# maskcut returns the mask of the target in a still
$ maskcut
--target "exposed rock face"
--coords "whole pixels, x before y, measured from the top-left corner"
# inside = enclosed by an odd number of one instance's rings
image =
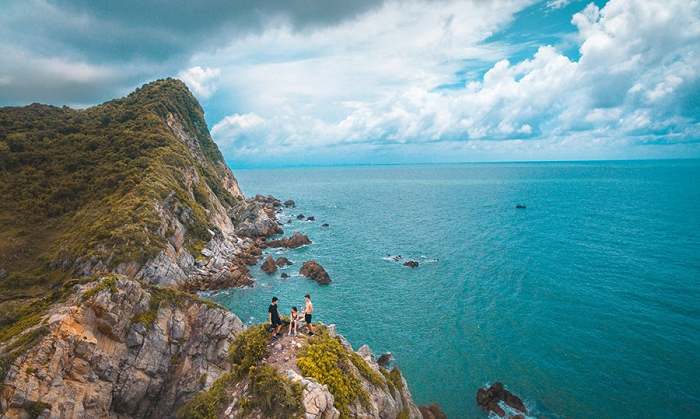
[[[361,381],[370,398],[371,405],[369,409],[362,406],[359,403],[350,409],[352,417],[383,418],[397,418],[403,411],[409,419],[422,419],[422,415],[413,401],[405,379],[401,376],[401,382],[394,392],[390,389],[384,390],[372,385],[363,378]],[[364,345],[357,352],[367,363],[374,371],[379,372],[382,367],[378,365],[372,352],[368,346]],[[344,346],[348,350],[352,350],[348,342]],[[338,335],[341,341],[347,342],[341,335]],[[383,381],[388,385],[386,378],[382,375]]]
[[[306,412],[305,419],[338,419],[341,413],[334,407],[334,398],[326,385],[319,384],[315,379],[308,377],[303,377],[290,369],[286,377],[293,382],[297,382],[302,385],[303,389],[302,396],[304,405]]]
[[[304,245],[308,245],[312,243],[310,239],[305,235],[298,232],[288,238],[283,238],[276,240],[274,240],[269,243],[269,247],[276,248],[282,247],[291,248],[296,248],[300,247]]]
[[[426,403],[422,406],[417,406],[423,418],[424,419],[446,419],[447,417],[441,409],[437,403],[430,405]]]
[[[507,413],[498,405],[499,401],[503,401],[507,405],[516,410],[523,413],[527,413],[526,408],[521,399],[505,389],[502,383],[497,382],[487,388],[479,388],[476,396],[477,404],[487,413],[490,411],[503,418]]]
[[[264,262],[261,267],[263,271],[267,274],[272,274],[278,271],[278,267],[272,257],[273,256],[268,256],[268,257]]]
[[[315,261],[305,261],[299,271],[299,274],[306,276],[311,279],[315,280],[318,284],[325,285],[333,282],[325,270],[320,264]]]
[[[231,211],[230,214],[236,226],[236,234],[242,237],[269,237],[276,234],[282,234],[283,232],[278,223],[273,212],[265,211],[258,201],[248,199],[238,203]]]
[[[50,331],[38,344],[15,361],[6,378],[0,402],[6,418],[26,418],[24,409],[39,401],[51,404],[50,418],[126,418],[173,417],[176,409],[192,396],[206,388],[230,368],[227,353],[232,338],[245,328],[240,320],[230,312],[182,293],[154,289],[123,276],[101,281],[113,281],[107,286],[98,286],[103,289],[83,301],[83,292],[92,286],[76,286],[76,292],[65,302],[51,308],[47,323]]]
[[[419,262],[415,261],[406,261],[408,262],[404,262],[403,266],[406,266],[412,268],[412,269],[415,268],[419,266]]]

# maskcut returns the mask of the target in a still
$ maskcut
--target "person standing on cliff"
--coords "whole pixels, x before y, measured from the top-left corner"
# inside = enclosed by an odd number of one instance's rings
[[[309,330],[309,336],[313,336],[313,327],[311,323],[313,310],[313,306],[311,302],[310,294],[306,294],[305,297],[306,303],[304,311],[305,316],[304,317],[304,318]]]
[[[272,326],[273,332],[272,339],[277,341],[277,336],[282,336],[279,332],[282,326],[282,322],[279,313],[277,305],[278,297],[273,297],[270,305],[268,309],[269,315],[269,320]],[[276,325],[276,330],[274,329]]]

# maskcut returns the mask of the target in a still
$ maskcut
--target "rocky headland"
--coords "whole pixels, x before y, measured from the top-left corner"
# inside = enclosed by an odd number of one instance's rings
[[[263,260],[263,249],[276,246],[291,248],[312,244],[304,234],[272,239],[283,232],[278,218],[283,208],[294,208],[297,203],[268,196],[245,197],[208,132],[201,107],[182,82],[170,79],[147,84],[127,97],[83,110],[38,105],[0,109],[1,147],[0,224],[8,240],[0,243],[0,418],[295,417],[336,419],[348,417],[427,418],[417,407],[399,370],[380,367],[367,347],[356,351],[333,327],[322,327],[316,337],[301,336],[272,345],[264,326],[245,327],[235,314],[193,292],[248,286],[255,284],[249,268]],[[45,201],[19,192],[27,186],[29,172],[54,177],[57,190],[43,190],[47,185],[38,182],[35,191],[48,197]],[[331,281],[328,272],[315,262],[305,262],[299,272],[325,285]],[[262,264],[270,271],[292,264],[287,258],[268,259]],[[296,358],[282,355],[292,347]]]

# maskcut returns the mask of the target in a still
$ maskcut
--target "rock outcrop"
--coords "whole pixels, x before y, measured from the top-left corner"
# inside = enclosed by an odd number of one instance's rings
[[[264,262],[261,267],[261,269],[268,275],[276,273],[278,269],[277,263],[276,265],[274,258],[271,257],[273,256],[268,256],[268,257]]]
[[[275,240],[269,242],[269,247],[276,248],[284,247],[292,249],[311,244],[311,240],[305,235],[298,232],[288,238],[283,238]]]
[[[315,280],[318,284],[323,285],[330,284],[332,281],[328,274],[325,270],[318,262],[314,261],[305,261],[300,269],[299,273],[311,279]]]
[[[502,402],[513,409],[524,414],[527,413],[526,407],[520,398],[514,395],[509,391],[505,389],[502,383],[497,382],[487,388],[479,388],[476,397],[477,404],[487,413],[492,412],[499,416],[504,417],[506,416],[506,411],[498,403]],[[517,414],[510,418],[515,419],[519,416],[522,418],[522,416]]]
[[[284,202],[284,206],[287,207],[294,207],[296,206],[294,201],[292,200],[288,200]]]
[[[417,406],[421,414],[423,419],[447,419],[447,417],[440,407],[436,402],[431,405],[426,403],[422,406]]]
[[[15,360],[7,375],[0,400],[4,418],[28,418],[25,410],[39,402],[46,403],[48,412],[42,417],[61,418],[126,418],[171,417],[180,405],[207,387],[230,368],[227,357],[228,346],[235,335],[245,328],[235,315],[214,304],[180,292],[159,288],[121,276],[112,275],[85,286],[76,286],[75,291],[66,301],[52,307],[46,317],[47,334],[32,348]]]
[[[403,266],[406,266],[412,268],[412,269],[417,267],[419,266],[419,262],[415,261],[408,261],[403,263]]]
[[[230,213],[236,227],[235,231],[238,236],[245,237],[269,237],[276,234],[284,234],[274,215],[274,211],[265,211],[258,201],[254,200],[246,199],[237,204]]]

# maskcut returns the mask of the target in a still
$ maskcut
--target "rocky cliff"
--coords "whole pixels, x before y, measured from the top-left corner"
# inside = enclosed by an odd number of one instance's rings
[[[295,417],[335,419],[348,417],[421,418],[399,369],[387,371],[377,365],[368,347],[357,352],[330,326],[317,335],[272,342],[263,325],[246,329],[234,313],[187,292],[252,284],[248,266],[258,262],[270,236],[284,233],[275,215],[282,204],[272,197],[245,198],[208,132],[201,107],[182,82],[170,79],[148,84],[126,97],[83,110],[38,105],[0,110],[0,240],[0,418],[138,418]],[[310,244],[305,236],[279,240],[282,246]]]
[[[69,295],[45,309],[40,322],[0,345],[0,352],[7,353],[23,339],[38,337],[31,348],[17,356],[8,366],[0,398],[1,418],[120,418],[175,417],[177,411],[182,418],[216,417],[237,418],[296,417],[334,419],[349,417],[384,418],[423,418],[413,401],[406,382],[396,368],[388,372],[377,364],[369,348],[365,346],[354,352],[350,344],[331,327],[322,327],[319,336],[300,335],[276,342],[269,340],[269,334],[262,325],[247,330],[236,316],[216,304],[176,290],[159,287],[121,275],[108,274],[91,283],[72,285]],[[261,384],[255,368],[275,378],[275,386]],[[275,410],[285,403],[293,407],[280,417]],[[287,397],[267,406],[265,400],[276,397]],[[202,416],[201,400],[207,409]],[[216,397],[207,397],[218,390]]]

